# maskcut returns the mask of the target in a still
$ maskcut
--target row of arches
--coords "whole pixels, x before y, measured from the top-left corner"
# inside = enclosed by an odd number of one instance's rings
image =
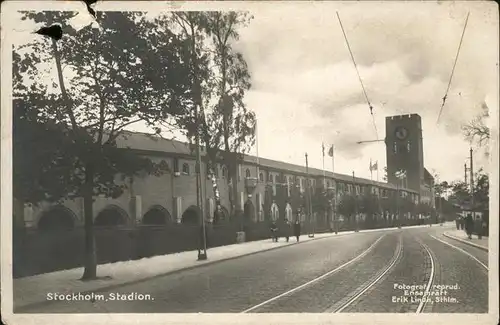
[[[57,230],[61,231],[74,229],[77,224],[77,216],[72,210],[64,206],[55,206],[42,213],[37,225],[39,231],[52,231]],[[123,226],[133,224],[126,211],[119,207],[114,205],[110,205],[102,210],[94,219],[94,226],[99,227],[104,227]],[[142,225],[164,225],[175,221],[167,209],[160,205],[157,205],[150,208],[143,216],[142,221]],[[199,209],[195,206],[190,206],[183,212],[181,223],[193,225],[199,223],[199,218],[200,214]],[[222,207],[218,212],[214,213],[215,218],[214,222],[221,222],[227,220],[229,215],[226,208]]]
[[[247,219],[252,219],[255,214],[255,208],[252,201],[249,200],[245,203],[244,208],[244,214]],[[273,202],[270,207],[270,211],[266,212],[270,214],[270,219],[273,221],[277,221],[280,217],[280,210],[278,205],[274,202]],[[284,216],[287,220],[292,221],[293,219],[293,210],[290,204],[291,203],[286,203],[286,204],[284,212]],[[263,221],[262,219],[259,221]],[[264,213],[266,213],[265,210]],[[259,217],[256,218],[259,219]]]

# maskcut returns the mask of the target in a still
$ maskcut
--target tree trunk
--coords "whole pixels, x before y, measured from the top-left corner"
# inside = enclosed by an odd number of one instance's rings
[[[229,182],[232,184],[230,196],[230,213],[234,216],[238,208],[238,199],[239,201],[238,192],[238,174],[237,170],[238,168],[236,160],[236,155],[226,150],[226,156],[225,163],[228,168],[228,172]],[[244,207],[240,207],[241,210]]]
[[[83,198],[84,202],[85,236],[85,256],[84,273],[81,280],[91,280],[97,278],[96,270],[97,268],[97,258],[96,254],[93,215],[93,200],[94,174],[91,166],[87,165],[85,169],[85,175],[84,194]]]

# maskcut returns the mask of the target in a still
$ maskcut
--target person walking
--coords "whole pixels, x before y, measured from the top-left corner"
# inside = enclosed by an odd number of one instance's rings
[[[271,225],[270,231],[271,229],[272,240],[273,242],[277,242],[278,240],[278,236],[277,231],[278,233],[278,227],[277,227],[275,222],[273,221]]]
[[[301,229],[301,225],[299,220],[296,220],[293,227],[294,235],[296,238],[297,242],[299,242],[299,240]]]
[[[472,235],[474,224],[473,218],[471,213],[468,213],[465,219],[465,230],[469,239],[472,239]]]
[[[284,224],[284,237],[285,237],[287,242],[289,242],[289,238],[291,235],[291,225],[290,221],[286,218],[285,217]]]

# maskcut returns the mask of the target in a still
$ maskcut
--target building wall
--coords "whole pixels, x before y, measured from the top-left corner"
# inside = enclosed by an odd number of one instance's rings
[[[128,187],[120,197],[115,199],[100,197],[95,198],[93,213],[95,219],[103,209],[111,207],[120,211],[126,217],[128,226],[141,225],[144,216],[150,209],[160,207],[167,211],[169,221],[173,223],[181,223],[183,214],[189,207],[196,206],[196,182],[195,159],[185,153],[167,152],[149,156],[157,163],[162,162],[168,165],[170,171],[160,176],[142,174],[123,181]],[[271,212],[263,210],[265,195],[266,184],[272,185],[273,193],[277,195],[280,185],[286,190],[290,183],[299,184],[301,192],[305,193],[308,180],[304,171],[300,171],[301,166],[287,165],[281,162],[274,162],[267,160],[266,165],[261,165],[257,168],[255,162],[245,161],[238,166],[235,204],[236,208],[243,210],[246,202],[251,201],[254,207],[254,212],[250,219],[255,222],[263,222]],[[345,175],[326,173],[325,184],[337,192],[337,199],[342,193],[355,194],[372,193],[385,196],[394,191],[390,184],[377,183],[359,178],[355,179],[356,184],[354,188],[352,177]],[[25,226],[29,228],[36,228],[40,217],[54,205],[43,203],[36,207],[28,205],[17,207],[15,212],[16,216],[22,215],[25,222]],[[206,165],[202,162],[203,198],[207,221],[212,222],[215,199],[212,181],[207,172]],[[215,178],[219,191],[221,204],[227,211],[231,211],[229,197],[230,193],[227,172],[223,172],[224,165],[220,163],[215,166]],[[83,226],[84,219],[82,198],[67,200],[60,204],[67,209],[75,220],[75,226]],[[323,186],[323,171],[309,169],[312,193]],[[280,211],[285,211],[287,205],[282,202],[276,202]],[[122,182],[119,176],[117,182]],[[413,193],[417,198],[419,193]],[[247,186],[253,182],[253,186]]]
[[[397,184],[398,180],[394,174],[400,169],[407,170],[407,182],[408,188],[418,192],[424,180],[424,167],[423,146],[421,117],[417,114],[411,114],[409,115],[403,115],[386,117],[386,144],[387,166],[388,182],[392,184]],[[397,134],[401,128],[407,129],[407,133],[406,137],[398,137]]]

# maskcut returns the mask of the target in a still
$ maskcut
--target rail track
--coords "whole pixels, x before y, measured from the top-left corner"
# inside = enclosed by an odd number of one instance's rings
[[[385,265],[374,272],[363,284],[346,294],[335,303],[324,311],[326,313],[337,313],[348,312],[364,295],[369,294],[371,290],[379,284],[386,280],[389,274],[401,260],[403,255],[403,236],[401,232],[398,235],[398,242],[391,258]],[[376,240],[364,251],[359,255],[330,271],[314,279],[265,301],[242,311],[242,313],[257,312],[261,308],[283,298],[294,294],[334,275],[340,271],[350,267],[354,267],[355,263],[368,255],[374,248],[386,235],[386,233]],[[426,259],[424,266],[423,272],[425,272],[425,284],[424,297],[428,296],[433,284],[436,273],[436,260],[433,254],[427,245],[417,238],[415,238],[425,253]],[[429,304],[426,299],[422,299],[411,308],[416,314],[428,312]]]

